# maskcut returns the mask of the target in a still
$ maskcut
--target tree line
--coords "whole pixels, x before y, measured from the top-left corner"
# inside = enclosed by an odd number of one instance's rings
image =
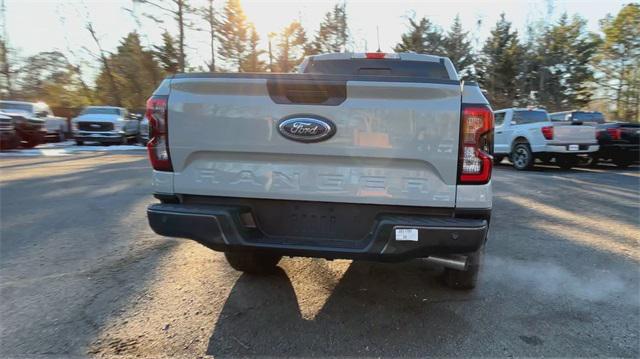
[[[104,49],[92,24],[87,20],[86,29],[96,44],[92,54],[100,68],[94,84],[85,83],[81,64],[73,64],[64,53],[57,51],[44,52],[16,61],[17,57],[6,44],[4,35],[0,40],[0,93],[3,98],[18,98],[26,100],[44,100],[54,107],[79,107],[89,104],[107,104],[136,108],[143,108],[145,100],[164,76],[184,71],[292,72],[306,56],[323,53],[353,51],[353,39],[349,30],[346,2],[337,3],[324,16],[315,32],[309,33],[299,21],[292,21],[279,32],[267,34],[268,48],[262,48],[261,36],[244,12],[240,0],[227,0],[219,11],[212,0],[208,0],[204,7],[193,7],[188,0],[133,0],[150,12],[143,15],[166,28],[160,43],[146,46],[140,33],[134,30],[122,38],[118,47],[112,51]],[[525,33],[520,35],[503,13],[483,43],[473,46],[471,33],[463,29],[460,17],[456,16],[450,28],[445,30],[435,24],[427,17],[407,19],[407,31],[400,35],[394,51],[424,53],[450,57],[465,81],[477,81],[485,91],[494,109],[515,106],[538,106],[554,111],[591,108],[605,112],[610,118],[640,122],[640,4],[628,4],[615,16],[609,15],[600,21],[600,33],[588,32],[585,19],[577,15],[564,14],[554,23],[540,21],[528,25]],[[194,31],[205,32],[208,38],[208,61],[203,65],[191,63],[186,53],[189,37]]]

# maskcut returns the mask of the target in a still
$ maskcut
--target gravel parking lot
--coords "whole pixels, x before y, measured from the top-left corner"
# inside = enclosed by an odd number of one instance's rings
[[[638,166],[623,171],[612,167],[566,171],[544,166],[530,172],[518,172],[503,164],[494,173],[494,209],[485,265],[478,288],[472,292],[451,291],[440,284],[440,269],[419,261],[391,264],[305,259],[283,259],[278,274],[264,278],[241,275],[228,267],[222,255],[189,241],[160,238],[147,227],[145,207],[155,201],[150,193],[150,168],[141,152],[78,152],[63,156],[1,157],[0,162],[0,355],[95,355],[276,356],[493,356],[591,356],[640,357],[640,227],[640,174]]]

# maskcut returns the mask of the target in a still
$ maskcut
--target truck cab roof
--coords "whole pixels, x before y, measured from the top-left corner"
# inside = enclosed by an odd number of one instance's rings
[[[453,64],[448,58],[434,55],[410,53],[391,53],[373,52],[371,53],[332,53],[309,56],[299,66],[299,73],[311,73],[353,75],[397,76],[406,77],[421,77],[442,80],[460,80]]]
[[[496,112],[502,112],[511,110],[512,111],[542,111],[547,112],[547,110],[542,108],[519,108],[515,107],[513,108],[506,108],[498,110],[493,111]]]

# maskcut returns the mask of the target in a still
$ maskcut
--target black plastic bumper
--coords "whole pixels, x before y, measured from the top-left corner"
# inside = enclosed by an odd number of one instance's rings
[[[360,259],[391,261],[396,261],[438,254],[461,254],[476,251],[486,240],[488,228],[488,220],[479,219],[401,215],[381,215],[376,218],[368,235],[360,239],[344,239],[272,236],[266,235],[258,228],[245,225],[240,217],[244,210],[242,207],[189,204],[155,204],[148,207],[147,213],[150,226],[159,235],[192,239],[214,250],[221,251],[231,251],[254,250],[276,252],[283,255],[329,258]],[[418,241],[398,241],[395,237],[396,228],[414,228],[418,230]]]
[[[126,137],[122,136],[118,137],[110,136],[101,137],[89,136],[80,136],[76,135],[73,140],[89,142],[110,143],[118,144],[123,142],[123,141]]]
[[[604,155],[605,158],[608,155],[612,157],[621,156],[631,156],[637,159],[640,154],[640,144],[603,144],[605,145],[600,145],[599,154]]]

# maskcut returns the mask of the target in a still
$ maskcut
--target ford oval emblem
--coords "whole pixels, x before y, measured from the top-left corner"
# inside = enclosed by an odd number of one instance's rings
[[[334,135],[336,131],[336,128],[333,122],[325,118],[315,115],[294,115],[283,118],[278,125],[278,131],[285,137],[292,140],[306,143],[322,141],[328,139]]]

